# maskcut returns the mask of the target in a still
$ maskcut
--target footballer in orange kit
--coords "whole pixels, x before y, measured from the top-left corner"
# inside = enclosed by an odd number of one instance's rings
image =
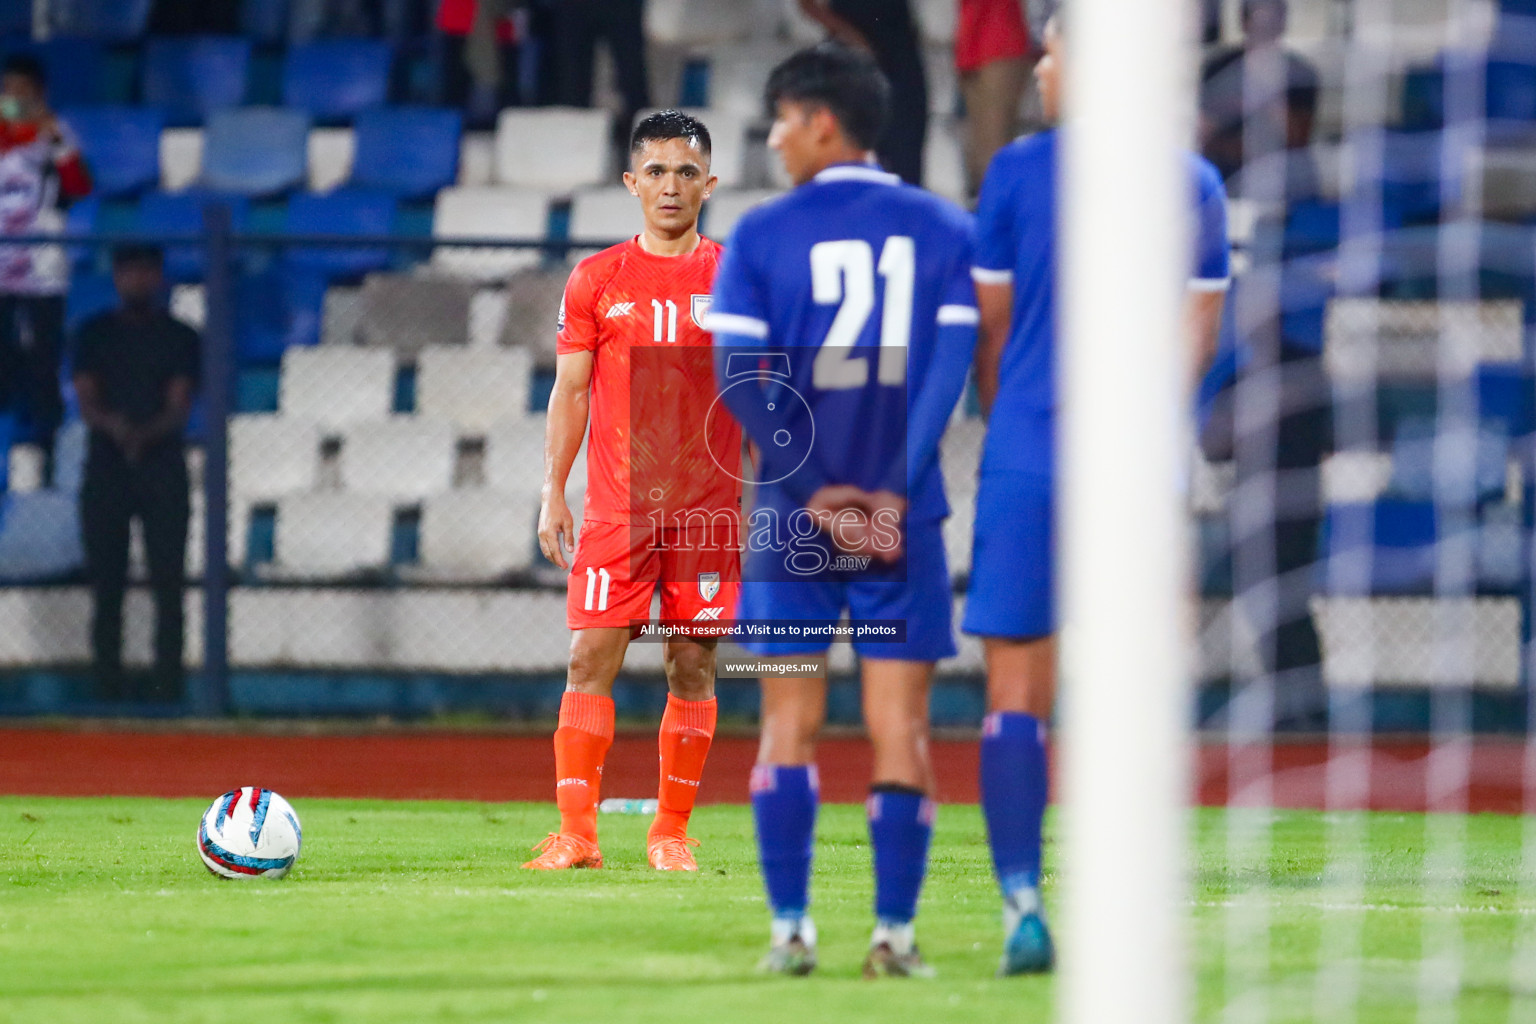
[[[614,735],[613,686],[631,641],[649,619],[654,593],[660,589],[660,621],[682,627],[662,640],[669,695],[659,735],[660,773],[657,813],[648,833],[648,861],[659,870],[698,870],[687,828],[715,727],[715,647],[733,618],[739,588],[740,428],[715,399],[710,335],[701,328],[723,248],[696,230],[701,208],[717,182],[710,174],[711,141],[703,122],[671,109],[650,115],[635,125],[624,182],[643,207],[643,233],[579,262],[568,280],[559,318],[556,381],[549,401],[539,539],[542,552],[553,564],[568,570],[567,621],[573,632],[567,679],[554,740],[559,824],[524,867],[543,870],[602,867],[596,824],[602,767]],[[565,485],[589,424],[587,487],[580,532],[565,499]]]

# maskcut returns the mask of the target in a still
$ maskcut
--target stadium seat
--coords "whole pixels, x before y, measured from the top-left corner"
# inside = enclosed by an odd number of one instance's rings
[[[943,522],[942,531],[948,567],[951,573],[957,576],[970,573],[973,546],[973,528],[975,517],[976,496],[974,492],[959,491],[948,495],[951,512],[949,517]]]
[[[773,190],[722,190],[715,193],[706,203],[703,212],[703,229],[708,236],[723,243],[727,241],[741,215],[753,207],[780,194]]]
[[[205,211],[210,204],[220,203],[229,208],[234,231],[242,231],[249,219],[249,203],[244,197],[199,190],[177,193],[148,193],[141,197],[138,207],[138,230],[146,236],[159,237],[182,235],[203,235]],[[205,274],[206,262],[205,246],[198,244],[166,246],[166,275],[172,283],[200,281]]]
[[[291,235],[350,236],[387,237],[392,231],[397,205],[393,197],[387,194],[347,190],[323,195],[297,194],[288,198],[285,231]],[[284,260],[291,266],[304,268],[320,273],[327,281],[360,275],[389,266],[391,253],[387,247],[329,246],[306,246],[287,249]]]
[[[285,496],[277,502],[274,576],[313,579],[341,579],[383,569],[389,563],[392,511],[388,497],[346,492],[317,492]]]
[[[549,198],[542,193],[501,188],[456,187],[442,190],[437,195],[434,213],[433,236],[440,239],[469,239],[500,238],[530,240],[545,239],[548,227]],[[508,277],[517,270],[538,264],[542,258],[541,250],[529,248],[476,247],[437,247],[433,255],[433,266],[445,272],[479,280],[496,280]]]
[[[610,117],[606,111],[586,108],[550,107],[546,108],[507,108],[499,114],[496,131],[496,181],[503,185],[565,193],[581,188],[605,183],[609,176],[609,143]]]
[[[201,180],[204,187],[256,197],[278,195],[301,186],[306,178],[308,119],[303,113],[293,110],[251,107],[219,112],[209,119],[206,133]]]
[[[234,327],[236,360],[240,367],[276,366],[290,343],[290,298],[289,275],[277,267],[268,267],[259,271],[237,275],[234,284]],[[323,286],[315,286],[313,304],[316,311],[310,318],[314,331],[318,331],[318,312]]]
[[[645,7],[647,40],[653,44],[686,48],[705,47],[722,43],[737,42],[751,38],[759,28],[751,3],[720,3],[713,0],[649,0]]]
[[[1447,543],[1449,538],[1439,537],[1434,503],[1388,499],[1366,504],[1339,504],[1328,507],[1326,519],[1328,593],[1343,596],[1427,593],[1433,592],[1438,543]],[[1476,538],[1469,530],[1464,540],[1470,544]]]
[[[915,0],[912,6],[919,33],[923,42],[932,45],[950,46],[953,42],[956,30],[956,4],[950,0]]]
[[[508,296],[505,289],[491,287],[478,289],[472,299],[470,305],[468,343],[471,348],[490,349],[499,345],[504,334],[508,310]]]
[[[333,287],[326,289],[322,307],[320,340],[322,344],[337,344],[350,346],[358,344],[357,329],[361,311],[360,297],[362,291],[361,287]]]
[[[963,155],[964,125],[962,119],[945,116],[930,116],[927,140],[923,156],[923,187],[954,202],[964,204],[966,200],[966,176]]]
[[[48,77],[47,99],[55,110],[118,103],[124,98],[113,95],[109,85],[107,54],[103,40],[78,36],[55,36],[39,43],[23,36],[4,41],[0,48],[4,56],[22,53],[30,54],[41,62]]]
[[[350,182],[353,186],[389,192],[404,200],[423,200],[454,184],[458,174],[462,132],[462,115],[454,110],[420,107],[393,107],[362,111],[355,120],[356,152]]]
[[[387,99],[393,49],[383,41],[358,39],[325,39],[293,46],[287,51],[283,71],[282,98],[286,106],[305,110],[317,121],[331,123],[350,120],[362,111],[383,105]]]
[[[485,479],[490,489],[514,496],[537,495],[542,484],[545,419],[542,415],[529,416],[511,416],[493,423],[487,431],[486,444]],[[585,440],[573,466],[567,490],[571,493],[586,490]]]
[[[476,350],[460,348],[429,347],[422,350],[418,358],[417,407],[418,414],[451,422],[465,432],[484,433],[498,420],[524,412],[527,408],[531,374],[531,354],[522,349]]]
[[[640,201],[622,185],[581,191],[573,197],[567,236],[573,241],[600,243],[604,245],[627,240],[644,230],[644,219]],[[596,251],[597,247],[588,247],[570,254],[575,259]]]
[[[66,326],[68,334],[72,336],[79,326],[94,315],[114,308],[119,303],[111,274],[104,272],[76,272],[71,275],[66,301]]]
[[[518,272],[508,281],[505,292],[506,302],[500,343],[505,346],[523,346],[533,353],[534,367],[552,372],[556,362],[556,329],[565,286],[570,270],[567,265],[551,269],[529,269]]]
[[[713,110],[731,111],[745,118],[761,117],[763,105],[763,90],[770,72],[789,53],[785,45],[752,43],[742,46],[718,47],[710,50],[708,107]]]
[[[200,124],[216,112],[241,105],[246,100],[251,53],[251,41],[238,37],[207,36],[201,37],[151,39],[146,46],[143,69],[142,92],[144,104],[165,110],[172,125],[182,126]]]
[[[330,192],[345,185],[352,174],[355,162],[356,138],[352,129],[343,127],[321,128],[311,129],[307,141],[307,185],[311,192]]]
[[[453,278],[399,274],[374,274],[366,278],[358,303],[358,317],[355,337],[362,344],[390,349],[409,359],[428,346],[462,346],[467,342],[469,311],[475,290],[470,283]]]
[[[255,414],[238,414],[231,417],[228,424],[229,486],[233,496],[247,502],[273,500],[286,495],[311,491],[317,486],[318,459],[321,437],[320,428],[315,422],[289,415]]]
[[[142,36],[145,30],[152,0],[50,0],[47,9],[47,17],[51,36],[82,36],[113,42],[128,42]]]
[[[489,581],[527,570],[533,562],[538,509],[532,500],[520,500],[490,490],[461,490],[430,496],[423,502],[420,551],[422,568],[431,574],[463,581]]]
[[[179,192],[194,186],[201,172],[204,137],[202,129],[184,128],[168,128],[161,133],[159,150],[161,171],[160,188],[166,192]]]
[[[342,487],[351,492],[380,495],[403,501],[415,501],[450,489],[455,455],[454,430],[449,422],[421,416],[392,416],[377,422],[354,423],[344,432],[341,459]]]
[[[78,108],[61,112],[60,119],[78,135],[81,151],[91,171],[94,196],[111,199],[134,196],[156,186],[160,179],[160,135],[165,123],[164,115],[155,109],[107,106]]]
[[[241,34],[261,44],[270,46],[281,45],[287,40],[290,14],[288,0],[261,0],[261,2],[246,2],[241,4]]]
[[[392,406],[395,372],[395,357],[390,351],[357,347],[323,346],[314,348],[291,347],[283,353],[278,406],[282,415],[319,422],[323,427],[338,427],[364,421],[381,421],[389,415]]]
[[[66,576],[84,564],[78,505],[75,495],[61,490],[49,489],[24,493],[0,494],[0,581],[6,583],[55,579]]]

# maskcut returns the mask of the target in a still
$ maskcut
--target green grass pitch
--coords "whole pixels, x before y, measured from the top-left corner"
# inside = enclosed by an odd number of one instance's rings
[[[1001,936],[981,820],[974,807],[943,807],[918,931],[938,980],[866,983],[856,976],[870,925],[869,853],[860,806],[823,807],[813,893],[823,967],[810,980],[761,977],[753,969],[766,941],[766,921],[747,808],[707,807],[694,817],[702,872],[697,876],[659,875],[643,864],[644,818],[604,816],[605,871],[552,874],[521,872],[518,865],[555,819],[550,806],[307,800],[297,796],[307,838],[300,862],[287,881],[222,882],[204,872],[193,846],[201,801],[0,797],[0,1022],[335,1021],[781,1022],[858,1021],[1045,1021],[1051,1019],[1051,981],[992,978]],[[1226,1003],[1265,997],[1271,1022],[1318,1019],[1318,964],[1331,965],[1358,993],[1360,1022],[1416,1020],[1419,999],[1436,1000],[1462,1022],[1536,1020],[1536,977],[1511,975],[1511,954],[1536,931],[1536,892],[1520,888],[1522,821],[1491,816],[1445,819],[1383,814],[1329,818],[1313,812],[1263,812],[1254,844],[1234,843],[1224,812],[1202,811],[1194,826],[1192,934],[1198,1018],[1217,1019]],[[1448,872],[1422,853],[1428,836],[1449,837],[1466,852]],[[1424,968],[1449,949],[1461,957],[1462,979]]]

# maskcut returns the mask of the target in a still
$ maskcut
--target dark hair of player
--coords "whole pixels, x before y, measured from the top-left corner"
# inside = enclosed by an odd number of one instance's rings
[[[30,54],[22,53],[8,56],[0,66],[0,75],[15,75],[24,77],[31,81],[40,91],[47,88],[47,73],[42,61]]]
[[[673,109],[665,109],[648,115],[636,124],[631,137],[630,150],[632,155],[637,153],[649,142],[680,138],[695,146],[706,156],[711,155],[711,139],[708,129],[702,121],[686,113]]]
[[[832,113],[849,141],[864,149],[873,149],[885,125],[889,112],[890,86],[872,56],[829,41],[797,52],[775,67],[767,82],[765,96],[771,117],[782,100],[822,108]]]
[[[163,250],[158,246],[145,243],[126,243],[114,247],[112,254],[113,267],[138,266],[163,266],[164,260]]]

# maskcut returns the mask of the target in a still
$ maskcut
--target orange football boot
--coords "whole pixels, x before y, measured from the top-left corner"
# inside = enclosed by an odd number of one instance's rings
[[[648,859],[653,868],[664,871],[698,871],[698,865],[689,848],[699,846],[698,840],[684,836],[663,836],[653,839],[648,845]]]
[[[526,869],[541,870],[557,870],[575,868],[590,868],[597,869],[603,866],[602,856],[597,844],[577,835],[566,833],[550,833],[545,840],[533,848],[539,856],[521,866]]]

